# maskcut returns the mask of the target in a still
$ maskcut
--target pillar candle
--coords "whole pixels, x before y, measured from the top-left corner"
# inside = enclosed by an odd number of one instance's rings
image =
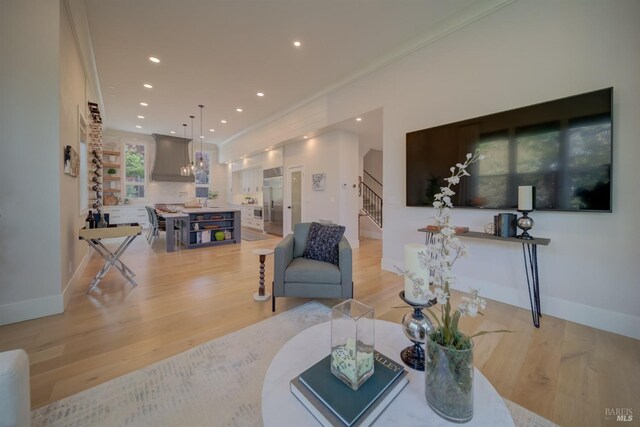
[[[417,304],[426,304],[429,299],[425,296],[429,286],[429,272],[427,268],[421,268],[420,265],[419,252],[426,252],[426,246],[422,244],[406,244],[404,248],[405,256],[405,271],[414,274],[416,279],[421,278],[424,282],[421,287],[423,294],[415,291],[415,284],[411,279],[405,276],[405,297],[407,300]]]
[[[532,211],[533,207],[534,187],[532,186],[518,186],[518,211]]]

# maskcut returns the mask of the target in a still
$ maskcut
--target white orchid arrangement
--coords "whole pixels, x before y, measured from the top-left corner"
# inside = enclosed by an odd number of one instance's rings
[[[464,163],[458,163],[450,168],[451,176],[445,179],[447,186],[440,188],[440,192],[434,196],[433,206],[435,209],[434,224],[438,230],[424,252],[419,252],[419,267],[430,271],[429,286],[424,286],[423,280],[412,273],[402,271],[413,283],[415,291],[421,295],[426,295],[430,301],[436,300],[441,312],[437,316],[433,307],[427,308],[430,315],[437,322],[437,326],[431,338],[443,346],[461,349],[470,346],[469,339],[458,330],[458,323],[461,316],[477,316],[486,306],[486,301],[478,295],[479,291],[475,289],[471,290],[468,296],[462,296],[462,303],[453,311],[450,301],[450,286],[457,281],[452,271],[452,267],[458,259],[468,254],[464,243],[457,237],[451,219],[453,205],[451,199],[455,194],[452,187],[460,183],[460,178],[471,175],[466,171],[470,165],[485,158],[476,150],[473,154],[468,152]],[[479,332],[473,336],[481,335],[488,332]]]

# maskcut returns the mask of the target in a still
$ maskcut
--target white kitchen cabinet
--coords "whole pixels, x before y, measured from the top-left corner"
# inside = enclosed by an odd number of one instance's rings
[[[123,205],[116,206],[104,206],[104,212],[109,214],[109,220],[110,224],[115,224],[138,223],[144,228],[148,228],[150,226],[147,212],[145,206]]]
[[[242,193],[257,193],[261,191],[262,185],[262,168],[253,168],[241,171]]]

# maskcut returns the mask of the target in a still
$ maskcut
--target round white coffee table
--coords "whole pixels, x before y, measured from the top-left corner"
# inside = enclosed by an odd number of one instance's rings
[[[330,353],[330,322],[326,322],[307,329],[289,340],[274,357],[267,371],[262,390],[262,410],[263,422],[266,427],[307,426],[316,426],[320,424],[294,396],[290,391],[290,380]],[[407,368],[409,383],[378,418],[374,424],[382,426],[404,425],[409,426],[447,426],[456,425],[441,418],[430,409],[424,397],[424,373]],[[514,426],[511,416],[503,400],[485,377],[476,369],[474,373],[474,417],[464,426]],[[409,342],[403,333],[400,325],[382,320],[375,320],[375,349],[401,364],[400,352]]]

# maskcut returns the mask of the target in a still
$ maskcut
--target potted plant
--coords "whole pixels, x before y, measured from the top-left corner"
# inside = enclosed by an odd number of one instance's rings
[[[110,168],[107,170],[107,174],[111,175],[115,175],[117,173],[116,169],[112,168]]]
[[[208,200],[214,200],[218,197],[218,193],[215,191],[209,191],[207,196],[208,197],[204,199],[204,203],[203,204],[205,207],[208,206]]]
[[[447,186],[440,188],[440,192],[434,195],[433,207],[435,208],[434,224],[436,231],[434,237],[423,252],[419,252],[420,267],[429,270],[429,283],[426,287],[411,271],[403,272],[421,292],[425,292],[429,300],[437,300],[437,305],[426,309],[436,325],[426,341],[425,370],[425,397],[430,407],[438,414],[449,421],[466,422],[473,417],[473,337],[488,333],[484,331],[468,336],[457,327],[462,316],[476,316],[486,305],[485,300],[479,297],[477,290],[471,290],[470,295],[462,297],[463,301],[456,309],[452,309],[450,298],[450,286],[457,280],[451,269],[457,259],[467,254],[464,244],[455,234],[455,228],[451,221],[452,204],[451,197],[456,194],[452,189],[464,176],[468,176],[467,167],[485,157],[477,151],[473,154],[467,153],[465,163],[458,163],[450,168],[451,176],[445,179]],[[492,332],[509,332],[501,330]]]

